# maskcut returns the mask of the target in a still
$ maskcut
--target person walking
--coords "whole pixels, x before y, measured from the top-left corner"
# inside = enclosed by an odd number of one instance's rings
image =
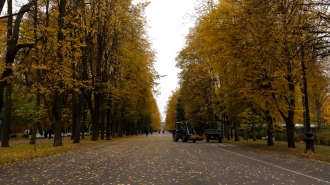
[[[146,130],[146,136],[148,136],[148,130]]]

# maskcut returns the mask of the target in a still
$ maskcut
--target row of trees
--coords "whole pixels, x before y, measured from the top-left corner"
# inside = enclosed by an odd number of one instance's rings
[[[272,134],[275,123],[285,122],[287,135],[288,147],[295,148],[294,137],[294,123],[308,123],[310,114],[306,114],[305,101],[309,97],[308,105],[312,108],[311,115],[318,124],[322,121],[321,113],[329,93],[328,57],[329,51],[329,14],[328,9],[330,4],[329,0],[273,0],[269,1],[259,0],[222,0],[214,4],[199,15],[194,26],[186,38],[186,45],[177,56],[177,67],[181,69],[180,75],[180,88],[173,94],[168,103],[166,122],[167,129],[173,128],[177,112],[175,106],[179,104],[184,110],[185,119],[197,126],[207,128],[216,127],[214,123],[222,122],[228,130],[232,126],[236,129],[235,140],[238,140],[238,118],[245,117],[251,113],[263,119],[268,128],[268,144],[273,145]]]
[[[0,101],[0,112],[5,117],[1,142],[1,147],[8,147],[10,126],[18,122],[26,121],[32,125],[31,145],[35,142],[35,135],[38,130],[42,135],[42,130],[50,127],[54,129],[54,141],[53,146],[61,146],[63,126],[66,120],[72,129],[72,138],[74,143],[79,143],[80,134],[87,125],[91,124],[92,132],[91,140],[98,140],[101,132],[101,139],[110,139],[110,129],[113,137],[128,134],[135,133],[137,129],[160,129],[160,116],[154,96],[158,93],[153,88],[158,84],[154,81],[160,77],[154,69],[155,56],[145,32],[146,25],[144,10],[148,3],[133,4],[131,0],[64,0],[50,1],[31,0],[21,7],[17,14],[12,12],[12,0],[7,0],[7,5],[8,16],[1,17],[1,38],[6,45],[2,45],[0,52],[2,74],[0,84]],[[0,5],[1,14],[6,0],[1,0]],[[32,111],[22,110],[23,107]]]

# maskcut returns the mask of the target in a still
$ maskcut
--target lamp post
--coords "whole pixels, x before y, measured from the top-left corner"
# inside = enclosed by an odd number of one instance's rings
[[[305,99],[305,107],[306,125],[306,130],[305,134],[306,138],[305,139],[306,147],[305,152],[311,151],[314,153],[315,153],[314,144],[313,133],[310,124],[310,118],[308,100],[308,91],[307,86],[306,71],[306,67],[304,59],[304,53],[303,48],[301,52],[302,56],[301,64],[302,68],[303,84]]]

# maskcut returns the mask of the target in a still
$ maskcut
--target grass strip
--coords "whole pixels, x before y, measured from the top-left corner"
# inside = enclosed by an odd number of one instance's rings
[[[89,137],[87,137],[78,143],[74,144],[70,137],[64,137],[62,140],[63,146],[53,147],[53,139],[36,139],[36,150],[33,149],[35,148],[34,144],[29,144],[29,139],[10,139],[10,147],[0,147],[0,165],[5,165],[14,162],[31,159],[41,157],[58,154],[63,153],[74,150],[95,146],[101,144],[108,142],[115,141],[126,138],[127,137],[117,138],[112,138],[111,141],[105,140],[91,141]]]
[[[296,148],[288,148],[287,143],[288,142],[282,142],[274,141],[274,145],[273,146],[269,146],[267,145],[267,141],[263,140],[261,140],[253,141],[252,139],[246,140],[240,139],[240,141],[228,140],[224,139],[223,142],[226,143],[243,146],[253,149],[259,150],[263,152],[266,152],[283,154],[291,156],[296,156],[298,157],[311,159],[324,162],[330,163],[330,147],[327,146],[315,145],[315,153],[308,151],[310,152],[305,152],[306,148],[306,146],[304,142],[302,142],[296,143]]]

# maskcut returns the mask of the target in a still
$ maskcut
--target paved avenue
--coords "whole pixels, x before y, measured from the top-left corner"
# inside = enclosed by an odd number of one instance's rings
[[[283,184],[287,185],[330,184],[330,164],[323,163],[301,158],[261,152],[243,147],[212,141],[207,144],[205,140],[194,143],[173,142],[170,134],[161,134],[155,133],[149,136],[141,135],[110,142],[85,149],[47,157],[12,164],[0,167],[0,185],[23,184],[88,184],[131,185],[213,185],[251,184],[270,185]]]

